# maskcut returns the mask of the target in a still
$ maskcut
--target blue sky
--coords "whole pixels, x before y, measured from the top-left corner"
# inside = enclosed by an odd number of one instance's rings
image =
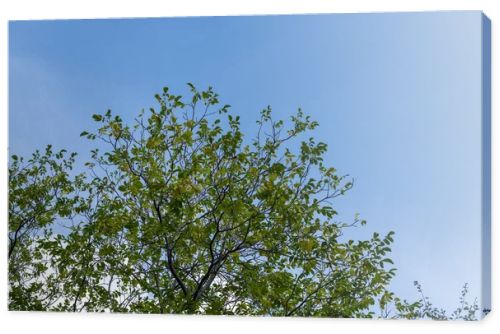
[[[81,131],[94,128],[90,115],[110,109],[131,120],[140,110],[154,105],[153,95],[167,85],[175,92],[188,93],[185,83],[190,82],[201,88],[211,85],[241,118],[243,131],[252,134],[259,111],[269,104],[280,118],[286,118],[300,107],[321,125],[313,135],[330,146],[325,160],[341,172],[355,177],[355,187],[344,197],[337,200],[337,208],[341,218],[349,222],[357,211],[369,224],[345,233],[353,239],[369,237],[373,232],[396,231],[392,255],[399,272],[392,285],[396,293],[408,299],[418,298],[412,282],[418,280],[435,305],[449,309],[457,306],[461,286],[468,281],[472,295],[480,300],[481,264],[481,14],[477,12],[439,12],[435,13],[365,14],[241,17],[10,22],[9,29],[9,147],[11,154],[25,155],[50,143],[57,147],[84,153],[94,146],[79,137]]]

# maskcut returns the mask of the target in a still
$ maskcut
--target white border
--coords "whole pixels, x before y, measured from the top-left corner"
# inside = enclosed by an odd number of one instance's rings
[[[6,249],[5,231],[7,223],[7,164],[8,112],[7,99],[8,95],[7,20],[127,17],[204,16],[270,14],[376,12],[395,11],[460,10],[483,10],[492,21],[492,61],[493,65],[492,88],[492,153],[499,147],[499,137],[495,132],[500,131],[499,118],[495,116],[495,96],[499,96],[499,90],[495,84],[500,72],[495,65],[500,36],[496,29],[496,22],[500,22],[499,0],[419,0],[363,0],[359,1],[351,0],[290,0],[286,1],[266,0],[241,1],[231,0],[163,0],[159,1],[149,0],[134,1],[72,0],[5,0],[0,2],[0,72],[2,76],[0,83],[0,214],[2,226],[0,241],[0,249]],[[486,319],[478,323],[413,321],[379,321],[324,319],[288,319],[276,318],[165,316],[111,315],[84,315],[45,313],[7,313],[6,253],[2,251],[0,257],[0,325],[3,333],[33,332],[40,333],[88,333],[93,331],[107,333],[173,333],[177,332],[220,333],[258,333],[262,332],[323,333],[341,332],[384,333],[419,333],[430,330],[436,330],[446,333],[467,333],[471,331],[496,332],[500,326],[500,311],[495,309],[500,294],[495,282],[498,277],[498,267],[494,265],[499,256],[499,249],[494,242],[499,240],[500,229],[494,227],[499,219],[495,205],[499,188],[499,180],[495,172],[499,164],[499,155],[492,155],[492,193],[493,311]]]

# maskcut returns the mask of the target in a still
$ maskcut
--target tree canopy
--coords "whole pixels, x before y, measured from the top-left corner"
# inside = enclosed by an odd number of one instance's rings
[[[440,318],[425,298],[418,302],[407,304],[387,289],[396,271],[389,256],[394,232],[383,235],[376,233],[368,240],[350,240],[346,234],[350,227],[366,224],[356,216],[351,222],[338,222],[333,200],[353,187],[353,181],[322,160],[328,145],[307,136],[319,125],[300,110],[287,121],[274,120],[270,106],[261,111],[256,123],[256,133],[252,136],[242,133],[239,118],[230,112],[230,106],[221,104],[218,95],[210,88],[200,92],[190,83],[190,95],[187,99],[164,88],[162,93],[155,95],[157,106],[139,114],[131,125],[110,111],[92,116],[97,125],[95,130],[82,132],[81,136],[97,143],[89,162],[74,169],[77,154],[54,150],[50,145],[42,152],[36,151],[29,160],[13,155],[9,168],[9,309],[14,310],[37,310],[160,313],[237,314],[283,316],[367,317],[377,316],[375,309],[386,310],[392,304],[394,317],[416,318],[423,317]],[[478,306],[465,303],[457,318],[475,315]]]

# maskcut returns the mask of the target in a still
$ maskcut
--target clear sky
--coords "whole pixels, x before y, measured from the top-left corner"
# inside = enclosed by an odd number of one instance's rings
[[[220,94],[222,102],[232,105],[232,112],[241,115],[243,132],[253,133],[258,112],[269,104],[281,118],[286,118],[300,107],[321,124],[313,136],[329,145],[326,162],[356,179],[354,188],[336,202],[340,217],[349,222],[357,211],[369,225],[347,231],[346,235],[354,239],[369,237],[373,231],[385,233],[393,229],[396,233],[392,256],[399,271],[392,286],[396,293],[411,300],[418,297],[412,282],[418,280],[435,305],[449,309],[457,306],[461,285],[469,282],[471,294],[480,300],[481,264],[481,14],[477,12],[440,12],[436,13],[374,14],[152,19],[11,22],[9,26],[9,146],[11,154],[25,155],[50,143],[56,147],[84,153],[94,146],[79,137],[81,131],[93,128],[91,115],[110,109],[130,120],[143,108],[154,106],[153,95],[167,85],[175,92],[188,93],[185,83],[190,82],[201,88],[211,85]]]

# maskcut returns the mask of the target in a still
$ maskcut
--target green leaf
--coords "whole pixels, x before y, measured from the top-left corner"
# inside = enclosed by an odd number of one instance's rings
[[[93,120],[99,122],[103,120],[103,119],[102,115],[97,114],[93,114],[95,115],[92,115]]]

